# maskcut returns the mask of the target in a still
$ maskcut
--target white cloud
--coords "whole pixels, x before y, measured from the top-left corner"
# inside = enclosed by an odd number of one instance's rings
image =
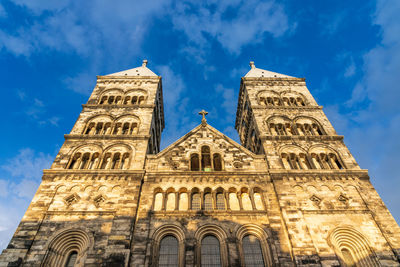
[[[235,117],[236,109],[237,99],[234,93],[234,89],[230,88],[225,88],[222,84],[218,84],[215,89],[219,96],[217,97],[221,98],[223,98],[216,102],[220,103],[224,110],[226,114],[228,121],[230,118],[230,120]]]
[[[354,62],[352,61],[347,67],[345,70],[344,75],[344,77],[350,77],[354,75],[356,71],[356,67]]]
[[[20,150],[16,156],[6,161],[0,168],[4,171],[2,175],[5,176],[9,175],[13,178],[6,179],[0,179],[0,214],[7,214],[7,216],[0,216],[0,251],[5,248],[16,229],[23,215],[35,193],[40,183],[42,175],[42,169],[49,168],[53,157],[42,153],[38,153],[28,147]]]
[[[8,191],[9,182],[6,180],[4,180],[0,179],[0,197],[3,197],[4,198],[8,196],[9,190]]]
[[[340,113],[335,107],[327,108],[328,117],[343,130],[350,147],[361,167],[369,168],[371,177],[382,197],[395,217],[399,220],[400,216],[400,208],[396,203],[400,203],[400,196],[398,192],[400,177],[394,166],[400,162],[400,142],[398,138],[400,134],[400,106],[398,102],[400,95],[398,88],[400,81],[400,34],[400,21],[398,17],[400,10],[400,1],[391,1],[377,0],[376,12],[373,17],[373,22],[380,27],[381,42],[364,55],[363,77],[356,85],[352,93],[352,97],[345,103],[352,109],[351,113]],[[368,104],[367,108],[359,108],[360,103]]]
[[[42,169],[50,167],[53,157],[42,153],[37,153],[33,150],[29,148],[25,148],[20,150],[18,154],[13,158],[6,161],[7,162],[0,167],[10,173],[14,177],[19,177],[30,180],[31,179],[40,179],[42,175]]]
[[[150,24],[149,19],[166,10],[165,6],[169,4],[169,0],[161,0],[141,2],[140,7],[127,0],[113,2],[97,0],[82,2],[77,2],[69,0],[57,1],[40,1],[14,0],[15,4],[26,7],[31,13],[31,25],[27,25],[17,29],[13,29],[13,33],[0,32],[0,46],[17,56],[29,56],[33,53],[50,49],[66,53],[75,53],[82,56],[93,58],[92,72],[98,70],[98,61],[103,62],[107,60],[108,65],[118,61],[118,65],[129,62],[132,56],[139,53],[144,33]],[[121,58],[127,61],[121,63]],[[108,55],[106,59],[100,57]]]
[[[174,26],[177,30],[183,31],[192,44],[191,50],[191,54],[198,55],[198,51],[202,51],[204,47],[209,45],[208,37],[214,38],[229,52],[233,54],[238,54],[244,45],[262,43],[265,34],[269,34],[275,37],[280,37],[290,29],[288,19],[282,6],[273,1],[261,2],[255,0],[239,1],[196,1],[187,1],[179,2],[173,12],[172,19]],[[234,13],[228,15],[229,12]]]
[[[82,72],[73,77],[68,77],[64,79],[64,83],[66,87],[76,92],[88,95],[92,92],[94,87],[96,83],[95,73]]]
[[[162,147],[165,147],[184,134],[190,129],[188,114],[188,100],[190,99],[184,97],[186,88],[183,78],[179,75],[169,66],[164,65],[162,66],[156,66],[156,70],[163,78],[163,87],[164,115],[166,124],[166,128],[163,133],[162,142]]]
[[[323,25],[323,30],[322,28],[321,34],[325,36],[334,36],[335,34],[339,29],[342,24],[344,24],[344,21],[347,15],[347,12],[343,11],[337,13],[325,15],[321,15],[320,18],[320,25]]]

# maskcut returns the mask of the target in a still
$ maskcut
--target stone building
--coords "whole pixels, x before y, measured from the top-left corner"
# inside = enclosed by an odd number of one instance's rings
[[[162,79],[148,69],[146,60],[141,67],[98,77],[96,86],[55,159],[50,169],[44,170],[42,182],[12,239],[0,257],[0,266],[345,266],[400,266],[400,229],[372,185],[367,171],[360,168],[348,149],[306,87],[305,79],[292,77],[257,68],[252,61],[250,71],[241,79],[235,126],[240,136],[241,145],[207,124],[204,110],[199,126],[160,152],[160,139],[164,124]]]

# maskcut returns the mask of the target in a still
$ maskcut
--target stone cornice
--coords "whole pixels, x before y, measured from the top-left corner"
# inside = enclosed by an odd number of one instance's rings
[[[370,178],[367,170],[346,169],[338,170],[322,170],[318,169],[318,170],[313,169],[309,170],[287,170],[281,169],[283,170],[268,170],[272,180],[292,179],[303,178],[307,178],[330,179],[347,179],[355,177],[362,180],[369,180]]]
[[[143,104],[139,105],[129,104],[110,104],[112,105],[106,104],[107,105],[101,104],[82,104],[82,108],[95,109],[99,110],[100,109],[102,108],[107,110],[112,109],[118,108],[125,109],[134,109],[145,108],[149,108],[153,109],[155,106],[155,104]]]
[[[48,211],[47,210],[46,215],[63,215],[61,216],[70,215],[78,215],[82,216],[91,215],[97,215],[102,216],[106,215],[113,216],[116,214],[116,211],[90,211],[68,210],[62,210],[58,211]]]
[[[300,111],[308,110],[312,110],[310,111],[317,110],[322,110],[323,108],[324,107],[319,105],[317,106],[269,106],[259,105],[255,105],[251,107],[255,110],[262,109],[281,110],[286,110],[284,111],[291,110],[302,110]]]
[[[319,210],[321,209],[315,210],[309,210],[301,209],[302,212],[306,214],[308,214],[306,213],[315,215],[319,214],[321,215],[332,214],[345,214],[343,213],[350,214],[371,214],[371,211],[369,210],[358,210],[344,209],[326,210]]]
[[[65,134],[64,136],[65,140],[138,140],[146,140],[151,137],[149,136],[151,135],[134,134],[136,135],[93,135],[73,134]]]
[[[154,80],[158,82],[158,81],[162,79],[162,77],[160,76],[115,76],[105,75],[103,76],[99,75],[95,77],[97,77],[97,81],[104,81],[109,80],[118,81],[129,82],[133,80],[137,81],[141,81],[142,80],[145,82],[149,82],[149,80]]]
[[[45,181],[68,180],[141,180],[145,172],[144,170],[97,170],[99,169],[93,170],[81,170],[59,169],[44,169],[43,172],[43,176],[42,180]]]
[[[256,82],[276,82],[278,83],[283,81],[290,82],[305,82],[305,78],[299,78],[291,77],[293,78],[285,77],[242,77],[242,81],[249,82],[255,81]]]
[[[339,135],[329,135],[309,136],[298,135],[284,136],[280,136],[264,135],[260,135],[260,139],[263,141],[291,141],[289,140],[296,141],[343,141],[344,137],[345,136]]]

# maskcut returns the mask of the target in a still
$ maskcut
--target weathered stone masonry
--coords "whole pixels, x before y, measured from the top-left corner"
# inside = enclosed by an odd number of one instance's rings
[[[360,168],[348,149],[306,87],[305,80],[256,68],[252,61],[250,71],[241,79],[236,120],[241,146],[209,125],[204,117],[201,124],[160,152],[160,142],[164,121],[161,77],[151,72],[145,60],[141,67],[104,76],[98,76],[96,85],[70,133],[65,136],[65,141],[49,170],[44,170],[41,184],[7,248],[0,254],[0,266],[400,266],[400,229],[370,182],[368,172]]]

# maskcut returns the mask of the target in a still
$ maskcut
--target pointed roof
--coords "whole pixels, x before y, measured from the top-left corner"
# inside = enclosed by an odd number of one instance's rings
[[[157,75],[148,68],[147,67],[148,60],[143,60],[142,66],[126,70],[110,74],[106,75],[107,76],[156,76],[157,78]]]
[[[273,72],[255,67],[255,65],[253,61],[250,61],[250,65],[251,69],[245,76],[246,77],[256,77],[275,78],[296,78],[294,77],[278,73]]]

